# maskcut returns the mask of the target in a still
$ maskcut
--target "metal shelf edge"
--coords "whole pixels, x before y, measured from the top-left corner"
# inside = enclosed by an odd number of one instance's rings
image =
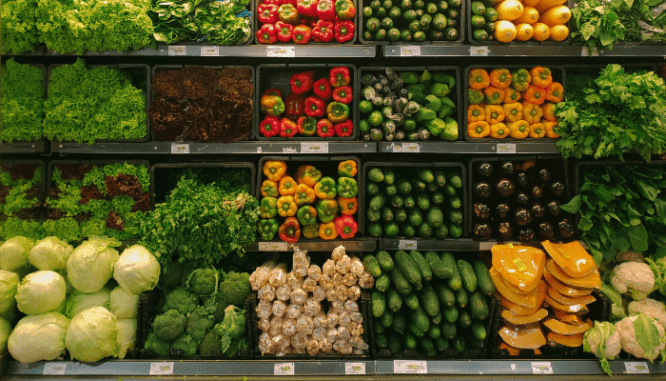
[[[481,143],[461,141],[451,142],[441,142],[421,141],[419,142],[379,142],[379,152],[402,153],[421,153],[464,154],[560,154],[557,149],[556,142],[550,141],[522,143],[517,143],[485,142]]]
[[[391,45],[383,47],[383,57],[418,56],[532,56],[551,57],[555,56],[574,57],[589,57],[604,56],[627,57],[659,57],[666,56],[666,46],[643,45],[635,46],[617,46],[612,50],[604,50],[590,54],[586,47],[578,46],[538,45],[510,45],[506,46],[496,45],[483,46],[479,45],[441,46],[429,45],[420,45],[416,55],[410,45]]]

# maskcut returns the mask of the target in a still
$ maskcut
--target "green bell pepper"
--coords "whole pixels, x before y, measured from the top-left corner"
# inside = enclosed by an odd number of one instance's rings
[[[447,96],[450,92],[451,91],[448,85],[441,83],[435,83],[431,85],[430,89],[430,93],[435,96],[440,97]]]
[[[453,76],[441,73],[434,73],[433,78],[434,82],[446,84],[451,90],[455,85],[457,80]]]
[[[474,105],[478,105],[484,102],[485,97],[482,91],[469,88],[468,91],[468,103]]]
[[[267,241],[273,240],[279,228],[279,222],[274,217],[269,219],[263,219],[258,222],[258,233],[261,239]]]
[[[358,193],[358,188],[356,180],[352,178],[348,177],[340,177],[338,180],[337,192],[340,197],[349,198],[356,197]]]
[[[431,110],[435,112],[438,112],[442,105],[442,101],[437,97],[436,96],[431,94],[431,95],[426,96],[426,99],[429,103],[424,107]]]
[[[345,104],[338,102],[332,102],[328,104],[326,109],[328,118],[332,123],[336,124],[341,123],[345,121],[349,118],[349,106]]]
[[[314,189],[316,197],[323,199],[332,199],[337,196],[336,183],[334,179],[330,177],[324,177],[315,185]]]
[[[421,107],[416,114],[416,118],[417,122],[429,121],[435,119],[437,115],[435,111],[432,110],[425,107]]]
[[[429,70],[424,70],[422,74],[419,77],[418,83],[427,83],[432,80],[432,75],[427,71]]]
[[[316,207],[317,216],[322,222],[327,223],[332,222],[336,216],[339,209],[338,202],[334,199],[322,199],[317,202]]]
[[[304,205],[298,210],[297,214],[297,218],[301,225],[312,225],[316,223],[317,217],[317,212],[315,208],[309,205]]]
[[[415,84],[417,83],[419,78],[417,74],[414,72],[401,72],[397,75],[403,80],[405,84]]]
[[[260,218],[272,218],[276,216],[278,212],[277,209],[277,198],[268,196],[269,197],[265,197],[261,200],[260,207]]]
[[[444,131],[446,126],[445,122],[441,119],[437,118],[434,118],[426,123],[426,127],[430,132],[433,136],[437,136],[442,132]]]
[[[454,119],[449,117],[445,117],[444,121],[446,125],[445,129],[441,132],[440,137],[444,140],[454,141],[458,139],[459,129],[458,122]]]

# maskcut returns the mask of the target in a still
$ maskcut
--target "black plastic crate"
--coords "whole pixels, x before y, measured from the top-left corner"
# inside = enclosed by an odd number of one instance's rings
[[[257,140],[276,141],[348,141],[355,140],[359,134],[358,123],[358,105],[360,94],[360,83],[357,69],[354,65],[341,63],[337,64],[332,63],[328,64],[310,63],[312,64],[267,64],[259,65],[256,70],[255,91],[255,116],[253,120],[253,135]],[[340,137],[336,136],[332,137],[306,136],[281,137],[278,135],[271,137],[265,137],[260,132],[260,124],[265,115],[259,112],[260,108],[260,100],[264,92],[271,88],[278,88],[282,93],[284,101],[290,92],[290,79],[293,74],[305,71],[316,70],[315,81],[317,77],[329,78],[330,69],[341,66],[349,68],[351,78],[349,86],[351,86],[353,91],[353,99],[348,105],[350,109],[349,119],[353,121],[353,128],[352,135],[347,137]]]
[[[527,144],[533,142],[554,142],[558,139],[549,138],[545,136],[542,138],[535,138],[527,137],[523,139],[516,139],[509,136],[505,138],[499,139],[489,137],[479,138],[473,138],[469,136],[467,128],[468,122],[467,115],[467,111],[469,107],[468,97],[466,92],[464,98],[463,124],[461,127],[464,131],[464,136],[467,141],[474,142],[512,143]],[[523,65],[508,65],[504,66],[498,65],[490,65],[478,66],[476,65],[465,68],[464,83],[466,91],[468,89],[469,77],[469,72],[474,69],[483,69],[487,70],[489,74],[494,69],[505,68],[511,70],[524,68],[529,71],[538,65],[529,66]],[[566,73],[564,67],[553,65],[546,65],[544,66],[552,71],[553,82],[560,82],[565,90],[566,97]],[[520,104],[524,101],[521,97]],[[508,123],[506,123],[508,129]]]
[[[42,72],[42,79],[43,95],[42,93],[43,100],[46,100],[47,94],[47,82],[48,78],[46,66],[41,64],[22,64],[27,65],[33,67],[39,68]],[[13,141],[12,143],[35,142],[40,140],[44,140],[43,134],[39,139],[28,141]],[[11,143],[1,140],[0,139],[0,144],[9,144]],[[42,123],[44,116],[44,111],[42,107]],[[41,130],[41,125],[40,128]]]
[[[456,106],[456,111],[450,117],[456,120],[459,126],[458,133],[458,140],[462,140],[463,118],[461,114],[463,113],[462,106],[463,93],[461,89],[465,84],[461,82],[460,69],[456,66],[424,66],[420,67],[390,67],[398,73],[414,71],[418,73],[427,70],[431,73],[438,73],[442,72],[454,76],[456,82],[456,86],[448,95],[452,100]],[[375,74],[379,73],[384,74],[387,67],[361,67],[359,70],[359,81],[358,98],[355,103],[358,104],[363,96],[363,88],[365,87],[360,80],[366,74]],[[360,111],[357,106],[355,118],[359,121],[361,120]],[[426,140],[429,142],[439,142],[444,141],[434,136],[432,139]],[[409,140],[402,140],[405,142],[409,142]],[[420,143],[422,140],[418,140]]]
[[[150,80],[155,76],[157,71],[161,70],[178,69],[182,69],[188,67],[199,67],[219,70],[225,68],[231,68],[235,67],[240,68],[248,68],[251,72],[251,76],[250,81],[255,85],[255,68],[252,66],[231,65],[221,66],[199,65],[165,65],[158,65],[152,66]],[[253,109],[252,113],[253,117],[258,114],[258,105],[256,95],[252,94],[253,105]],[[250,129],[250,135],[241,140],[255,140],[254,119],[250,128]],[[148,106],[148,110],[154,98],[154,93],[151,88]],[[150,134],[150,140],[156,140],[154,130],[151,129]],[[149,120],[151,114],[147,114]],[[187,130],[185,127],[183,131]],[[255,87],[255,93],[256,91],[256,85]],[[250,44],[248,43],[243,45]]]

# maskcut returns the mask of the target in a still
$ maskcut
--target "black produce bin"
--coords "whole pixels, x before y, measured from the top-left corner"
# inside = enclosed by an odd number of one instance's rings
[[[46,66],[41,64],[26,64],[32,67],[36,67],[42,71],[42,80],[43,94],[42,96],[45,100],[47,96],[47,82],[50,71],[47,72]],[[38,139],[30,141],[13,141],[12,143],[37,142],[36,141],[44,139],[43,135]],[[10,144],[10,143],[2,140],[0,140],[0,144]],[[42,108],[42,120],[43,122],[44,112]],[[4,69],[4,64],[3,67]]]
[[[328,64],[310,63],[312,64],[263,64],[258,66],[256,70],[255,93],[255,116],[253,122],[253,135],[257,140],[276,141],[349,141],[354,140],[359,136],[358,123],[358,105],[360,93],[360,85],[359,76],[356,67],[350,64],[336,64],[332,63]],[[291,93],[290,88],[290,79],[292,75],[300,72],[316,70],[315,81],[319,78],[329,78],[329,71],[333,68],[341,66],[349,68],[351,78],[349,86],[351,86],[353,91],[353,99],[348,105],[350,109],[349,119],[353,121],[353,128],[352,135],[348,137],[320,137],[316,134],[312,136],[302,136],[298,135],[288,138],[277,135],[272,137],[265,137],[260,132],[260,123],[267,116],[260,112],[260,100],[264,92],[271,88],[277,88],[282,92],[283,101]],[[277,119],[283,119],[279,115]],[[326,104],[330,101],[334,101],[331,99]]]
[[[101,139],[95,139],[95,143],[124,143],[143,142],[148,141],[151,136],[150,124],[148,112],[150,103],[150,84],[151,70],[149,65],[145,64],[119,64],[97,65],[88,65],[87,63],[86,68],[91,69],[97,67],[105,67],[118,70],[124,73],[130,80],[133,86],[141,90],[145,98],[146,126],[146,133],[144,137],[136,139],[121,139],[117,140]],[[50,85],[51,72],[55,68],[64,64],[53,64],[48,67],[47,71],[48,79],[47,86]],[[56,139],[55,141],[67,143],[77,143],[73,141],[60,141]],[[48,95],[48,86],[47,93]]]
[[[474,195],[475,184],[480,181],[480,176],[477,171],[481,163],[490,163],[494,165],[493,172],[489,184],[492,190],[494,185],[502,176],[500,164],[507,162],[511,162],[515,165],[526,161],[535,161],[537,168],[543,167],[551,172],[551,179],[556,179],[560,182],[564,182],[565,190],[561,196],[554,198],[562,205],[570,201],[570,185],[567,164],[566,160],[557,155],[529,156],[518,155],[509,157],[499,157],[475,158],[470,160],[469,167],[469,201],[467,205],[467,216],[469,233],[471,238],[477,240],[474,236],[474,225],[477,221],[474,210],[474,202],[480,199]],[[573,216],[560,210],[560,214],[557,218],[553,217],[543,220],[552,223],[554,228],[558,228],[555,222],[566,218],[573,224]],[[513,210],[516,206],[514,200],[519,188],[514,178],[513,180],[515,187],[514,195],[506,199],[511,205]],[[491,207],[489,222],[494,222],[509,221],[509,219],[500,219],[495,216],[495,212]],[[536,223],[531,222],[534,233],[534,240],[540,240]],[[500,241],[498,233],[492,231],[489,241]],[[514,231],[513,237],[517,239],[517,234],[520,226],[513,222],[512,227]],[[543,188],[544,198],[551,194],[549,189]],[[488,199],[492,200],[494,196],[500,197],[493,191]],[[573,236],[562,240],[567,241],[575,240],[575,233]],[[529,209],[533,203],[531,195],[527,207]],[[559,241],[557,234],[551,241]],[[530,189],[524,188],[525,192],[529,194]],[[545,214],[548,216],[549,213],[546,209]],[[547,206],[542,205],[545,210]]]
[[[467,112],[461,108],[463,96],[461,89],[466,84],[461,81],[460,69],[456,66],[429,66],[425,67],[421,67],[390,67],[398,73],[414,71],[418,73],[427,70],[431,73],[437,73],[442,72],[454,76],[456,80],[456,86],[448,95],[456,105],[456,111],[450,117],[456,120],[459,126],[458,135],[458,140],[462,140],[463,127],[467,128],[463,124],[463,117],[461,114]],[[385,74],[385,70],[389,67],[361,67],[359,70],[359,81],[358,98],[356,104],[362,100],[363,94],[363,89],[365,86],[361,83],[360,78],[367,74]],[[428,142],[443,142],[439,137],[432,137]],[[357,107],[355,118],[360,121],[361,119],[360,111]],[[410,142],[407,139],[401,141]]]
[[[464,101],[463,120],[465,121],[461,127],[464,131],[465,139],[471,142],[513,143],[526,144],[533,142],[555,142],[556,139],[546,137],[540,138],[535,138],[527,137],[523,139],[516,139],[509,136],[502,139],[498,139],[489,137],[481,138],[473,138],[469,136],[467,128],[468,123],[467,112],[469,106],[467,94],[465,92]],[[509,65],[505,66],[495,65],[486,65],[482,66],[470,66],[465,69],[464,83],[465,91],[468,89],[469,77],[469,72],[474,69],[485,69],[490,73],[494,69],[505,68],[511,70],[524,68],[529,71],[538,65],[529,66],[521,65]],[[553,82],[560,82],[566,91],[566,75],[564,67],[552,65],[546,65],[542,67],[548,68],[552,71]],[[521,97],[520,104],[525,100]],[[508,123],[506,123],[508,128]]]
[[[251,72],[251,82],[255,84],[255,68],[251,66],[231,65],[222,66],[200,65],[156,65],[151,67],[151,82],[157,71],[162,70],[173,70],[182,69],[188,67],[199,67],[219,70],[219,69],[236,67],[241,68],[248,68]],[[253,94],[252,98],[253,102],[253,109],[252,113],[253,117],[258,114],[258,105],[256,101],[256,96]],[[253,121],[250,133],[246,138],[238,141],[247,140],[254,140],[255,136],[254,125],[254,119]],[[148,107],[155,98],[154,93],[151,88],[149,102]],[[155,140],[155,131],[151,129],[150,134],[150,140]],[[183,130],[184,131],[188,130],[184,125]],[[148,114],[148,119],[150,119],[150,114]],[[209,143],[215,143],[214,141]]]

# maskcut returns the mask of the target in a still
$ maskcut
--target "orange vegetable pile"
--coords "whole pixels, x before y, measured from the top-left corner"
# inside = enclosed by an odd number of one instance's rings
[[[498,19],[495,23],[494,39],[503,42],[511,42],[515,40],[524,41],[532,40],[541,41],[549,40],[562,41],[568,37],[570,31],[566,25],[571,17],[570,9],[565,5],[566,0],[506,0],[498,2],[494,0],[494,7],[498,15]]]

